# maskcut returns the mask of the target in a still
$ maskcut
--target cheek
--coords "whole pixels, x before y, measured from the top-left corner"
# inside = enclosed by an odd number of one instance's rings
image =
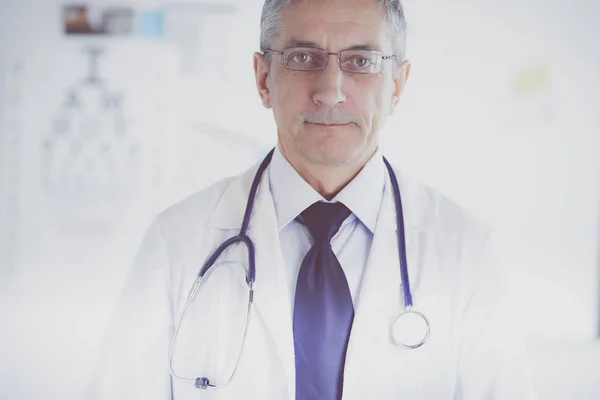
[[[377,121],[385,112],[387,95],[384,91],[383,85],[379,81],[375,81],[369,90],[364,90],[359,100],[363,114],[367,124],[371,126],[375,125]]]
[[[295,78],[294,74],[288,74],[282,73],[273,80],[273,85],[271,90],[272,96],[272,106],[277,119],[281,122],[285,123],[289,123],[296,119],[302,108],[301,106],[303,101],[305,92],[302,87]]]
[[[388,114],[390,110],[392,101],[393,87],[393,81],[386,81],[386,79],[382,77],[378,82],[378,86],[373,101],[377,116],[381,118],[385,118]]]
[[[382,86],[376,90],[369,91],[369,97],[364,97],[360,104],[362,108],[362,115],[365,120],[366,128],[365,134],[369,136],[375,136],[381,129],[389,113],[391,98],[391,91],[386,91]]]

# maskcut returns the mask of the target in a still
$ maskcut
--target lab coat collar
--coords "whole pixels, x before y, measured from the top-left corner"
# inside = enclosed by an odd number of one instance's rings
[[[222,229],[240,229],[251,185],[260,164],[259,162],[240,175],[231,178],[221,197],[209,222],[210,227]],[[398,169],[394,168],[400,189],[403,207],[405,223],[405,229],[415,231],[425,231],[434,224],[432,220],[435,216],[435,212],[426,212],[432,203],[428,191],[423,190],[423,186],[407,177]],[[263,176],[261,183],[268,180],[268,176]],[[264,175],[268,174],[267,170]]]

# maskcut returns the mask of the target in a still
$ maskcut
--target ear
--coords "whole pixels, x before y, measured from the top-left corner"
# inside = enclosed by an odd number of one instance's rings
[[[268,59],[262,53],[255,52],[253,58],[253,62],[256,81],[257,89],[263,105],[267,109],[271,108],[271,103],[270,90],[267,83],[269,75],[269,70]]]
[[[410,60],[406,59],[397,67],[396,73],[393,79],[394,85],[394,90],[392,94],[392,101],[390,109],[390,115],[394,112],[397,105],[404,90],[405,86],[410,74],[411,66]]]

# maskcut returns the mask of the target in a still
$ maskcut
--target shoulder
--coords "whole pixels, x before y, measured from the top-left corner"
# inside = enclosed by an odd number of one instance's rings
[[[159,213],[155,218],[154,223],[166,252],[172,270],[177,269],[176,265],[184,265],[187,258],[195,259],[194,253],[203,248],[203,243],[210,243],[211,233],[211,219],[228,188],[238,177],[234,176],[225,178],[209,186],[190,195]]]
[[[481,245],[487,238],[491,229],[490,223],[438,190],[413,178],[401,170],[394,168],[400,187],[403,205],[412,219],[411,224],[422,230],[441,235],[445,242],[456,244],[468,241],[475,245]]]
[[[202,225],[206,224],[211,217],[218,203],[228,187],[238,176],[233,176],[222,179],[215,183],[190,195],[159,213],[156,219],[162,230],[192,223]]]
[[[246,202],[247,192],[258,165],[254,165],[242,173],[237,175],[225,178],[199,191],[194,193],[159,213],[155,221],[163,238],[177,248],[184,244],[189,244],[192,238],[202,238],[211,226],[215,226],[215,220],[224,217],[242,221],[236,216],[243,213],[243,206]]]
[[[418,234],[423,247],[420,251],[430,252],[440,261],[436,270],[443,278],[445,282],[455,284],[462,300],[460,304],[466,304],[474,290],[478,287],[495,287],[502,284],[501,279],[501,274],[496,263],[492,229],[490,223],[438,190],[414,179],[401,172],[396,172],[398,176],[404,209],[418,222],[413,221],[413,228]]]

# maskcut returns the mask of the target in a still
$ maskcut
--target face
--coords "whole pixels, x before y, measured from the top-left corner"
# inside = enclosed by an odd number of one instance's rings
[[[398,66],[391,60],[383,60],[381,72],[375,75],[355,74],[341,70],[336,56],[330,54],[326,68],[319,71],[289,71],[282,66],[282,55],[271,55],[270,66],[266,57],[257,52],[254,57],[254,65],[259,93],[265,107],[272,108],[277,126],[279,144],[287,157],[313,164],[335,165],[365,162],[377,148],[379,131],[397,103],[409,74],[410,64],[406,60]],[[293,1],[283,14],[283,29],[271,46],[271,50],[279,51],[299,43],[325,49],[331,53],[361,45],[380,51],[385,55],[393,55],[393,49],[384,13],[376,0],[322,0],[318,1]]]

